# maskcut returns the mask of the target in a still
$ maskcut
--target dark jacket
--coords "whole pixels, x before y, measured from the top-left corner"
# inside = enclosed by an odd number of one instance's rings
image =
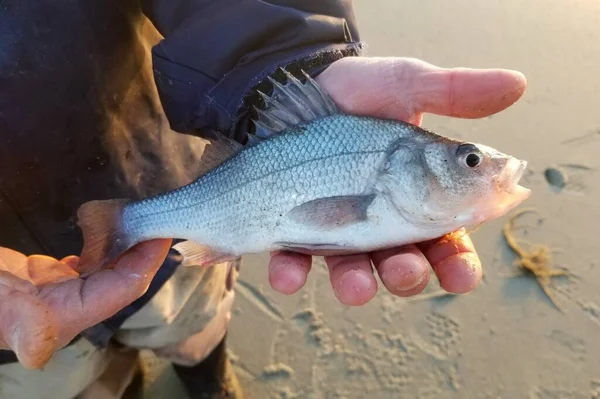
[[[248,105],[257,103],[256,86],[268,92],[269,86],[264,79],[282,65],[295,72],[301,68],[314,75],[340,57],[359,54],[358,34],[350,0],[211,0],[83,0],[51,1],[2,0],[0,4],[0,245],[26,253],[43,253],[58,257],[79,253],[83,242],[75,218],[77,208],[84,202],[96,199],[143,197],[175,188],[194,178],[199,160],[199,136],[212,129],[244,143],[248,127]],[[112,319],[114,329],[130,314],[143,305],[170,275],[178,263],[172,253],[146,295]]]

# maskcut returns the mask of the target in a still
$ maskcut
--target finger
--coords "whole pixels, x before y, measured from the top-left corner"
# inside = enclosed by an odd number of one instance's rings
[[[77,279],[63,283],[49,293],[46,299],[60,316],[60,325],[67,327],[63,333],[62,339],[70,339],[84,329],[96,324],[110,317],[144,294],[159,268],[165,260],[171,244],[171,240],[152,240],[137,245],[124,254],[115,265],[113,269],[105,269],[93,274],[86,280]]]
[[[518,100],[524,93],[527,83],[525,78],[520,72],[502,69],[443,68],[415,59],[391,57],[349,57],[336,62],[318,76],[317,80],[331,96],[341,109],[348,113],[389,118],[410,121],[413,115],[423,112],[463,118],[479,118],[491,115],[504,110]]]
[[[481,263],[470,238],[463,230],[443,238],[419,244],[419,247],[429,261],[440,282],[441,287],[450,293],[463,294],[471,291],[480,283],[482,276],[482,270]]]
[[[152,240],[137,245],[123,255],[117,262],[112,270],[104,270],[92,276],[85,282],[83,302],[83,308],[94,312],[94,324],[111,316],[144,294],[169,252],[171,240]],[[105,308],[100,312],[96,311],[95,307],[101,304]]]
[[[74,255],[69,256],[65,257],[59,261],[63,263],[75,270],[77,268],[79,261],[79,257]]]
[[[72,267],[65,263],[47,256],[37,255],[28,257],[28,272],[30,281],[37,285],[63,282],[69,280],[78,278],[79,275]]]
[[[286,295],[290,295],[295,293],[303,287],[311,269],[312,257],[307,255],[296,253],[280,251],[271,253],[268,271],[268,276],[269,282],[272,288],[281,293]]]
[[[0,270],[5,270],[22,279],[30,281],[36,285],[63,281],[73,278],[77,278],[78,274],[65,263],[61,263],[54,258],[44,255],[32,255],[28,257],[18,252],[4,248],[0,248]]]
[[[15,290],[9,294],[3,293],[0,303],[0,347],[14,351],[21,364],[28,369],[38,369],[44,366],[52,356],[57,348],[57,339],[58,333],[55,320],[52,318],[52,314],[45,303],[39,298],[20,291]]]
[[[414,101],[413,106],[414,111],[463,118],[482,118],[500,112],[513,104],[524,94],[526,87],[526,79],[520,72],[498,69],[481,70],[464,68],[456,68],[448,69],[421,62],[404,67],[408,70],[399,73],[407,74],[412,83],[407,83],[411,90]]]
[[[19,252],[6,248],[0,246],[0,269],[8,272],[25,280],[29,280],[28,279],[27,257],[23,254]]]
[[[374,297],[377,292],[378,287],[374,276],[370,258],[368,254],[360,254],[358,255],[325,257],[325,261],[328,267],[330,276],[330,281],[336,298],[343,304],[353,306],[357,306],[364,305]]]
[[[0,273],[0,296],[5,296],[14,291],[19,291],[27,294],[34,295],[38,295],[38,289],[29,281],[20,278],[16,276],[11,273],[1,270]]]
[[[403,247],[374,252],[370,255],[382,282],[388,291],[395,295],[402,297],[407,297],[415,295],[421,292],[427,285],[430,279],[430,267],[429,263],[421,251],[414,245],[409,245]]]

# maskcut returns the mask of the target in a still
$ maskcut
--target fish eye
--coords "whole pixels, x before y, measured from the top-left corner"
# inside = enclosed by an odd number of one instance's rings
[[[474,153],[469,153],[465,159],[465,163],[468,164],[466,165],[472,168],[478,166],[481,160],[480,159],[479,155],[478,155]]]
[[[468,143],[459,145],[456,151],[456,154],[460,162],[465,165],[469,168],[475,168],[479,166],[484,160],[484,156],[482,152],[475,145]]]

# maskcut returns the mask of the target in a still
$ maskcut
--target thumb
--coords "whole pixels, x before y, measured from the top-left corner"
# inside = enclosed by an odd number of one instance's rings
[[[0,346],[14,351],[20,363],[27,369],[37,369],[43,367],[49,360],[57,349],[57,330],[56,325],[53,321],[50,310],[46,304],[39,298],[18,290],[14,290],[6,295],[2,295],[0,302]]]
[[[158,239],[140,243],[128,251],[116,261],[115,266],[111,269],[105,269],[91,274],[87,280],[80,280],[76,283],[64,286],[64,290],[52,292],[54,296],[45,298],[56,306],[56,314],[60,318],[59,323],[63,328],[62,333],[66,336],[74,336],[82,330],[98,323],[110,317],[140,297],[145,293],[168,254],[172,240],[168,239]],[[78,305],[69,307],[69,311],[60,311],[65,303]]]
[[[480,118],[500,112],[515,103],[523,94],[527,85],[526,79],[520,72],[503,69],[443,68],[416,59],[393,57],[348,57],[335,62],[318,76],[317,80],[343,111],[354,114],[374,116],[404,120],[409,120],[421,113],[428,113],[461,118]]]

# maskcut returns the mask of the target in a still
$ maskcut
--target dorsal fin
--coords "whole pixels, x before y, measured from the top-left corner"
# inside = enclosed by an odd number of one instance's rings
[[[306,72],[301,71],[307,81],[303,83],[282,67],[281,69],[287,80],[286,84],[281,84],[269,76],[268,80],[273,84],[273,91],[270,96],[259,91],[259,95],[263,98],[265,105],[265,110],[255,108],[258,118],[252,121],[255,125],[254,137],[259,140],[267,138],[288,128],[323,117],[334,115],[340,112],[334,102]]]

